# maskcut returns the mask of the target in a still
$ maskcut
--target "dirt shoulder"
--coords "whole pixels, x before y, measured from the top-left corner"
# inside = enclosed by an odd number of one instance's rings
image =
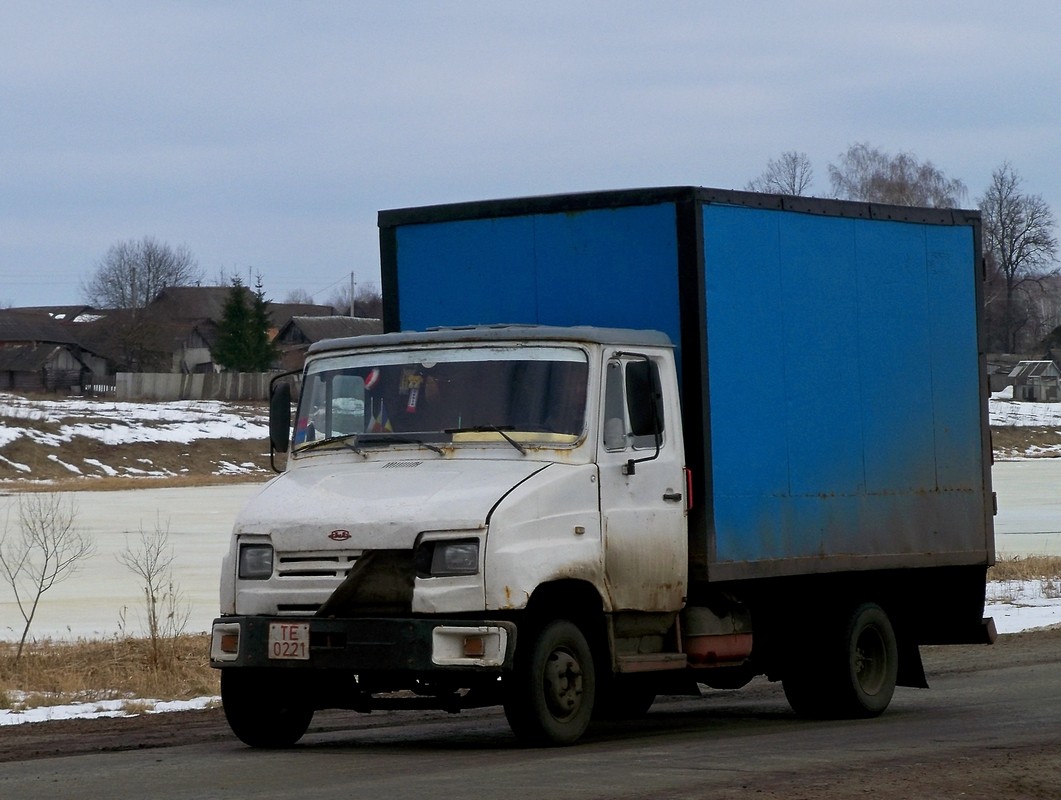
[[[88,720],[62,720],[0,727],[0,762],[21,761],[70,755],[177,746],[233,739],[221,708],[145,715],[131,717]],[[1051,748],[1034,747],[1007,749],[992,748],[976,755],[976,763],[934,761],[928,752],[920,764],[904,765],[901,777],[908,792],[923,780],[934,792],[882,794],[878,784],[876,797],[957,796],[969,785],[971,768],[989,773],[989,765],[1005,762],[1006,769],[1027,775],[1032,782],[1040,769],[1061,770],[1061,744]],[[1061,657],[1061,628],[1001,636],[994,646],[922,647],[926,671],[930,677],[945,674],[996,669],[1018,665],[1055,664]],[[341,730],[364,718],[351,712],[318,712],[310,731]],[[844,789],[837,781],[824,781],[832,790]],[[406,714],[393,719],[414,721],[418,715]],[[825,797],[843,796],[842,792],[806,796]],[[858,794],[863,790],[846,785]],[[1029,797],[1048,796],[1031,793]]]

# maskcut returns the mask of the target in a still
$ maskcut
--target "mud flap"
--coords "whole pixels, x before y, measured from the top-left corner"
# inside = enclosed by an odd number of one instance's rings
[[[909,641],[904,638],[899,644],[898,670],[896,684],[900,686],[919,688],[929,688],[926,677],[919,647],[915,642]]]

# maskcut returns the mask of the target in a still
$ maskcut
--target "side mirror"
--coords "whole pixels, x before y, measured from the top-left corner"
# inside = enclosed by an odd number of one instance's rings
[[[270,395],[269,418],[270,442],[273,452],[286,452],[290,444],[291,416],[291,385],[286,381],[281,381],[273,384]]]
[[[650,360],[646,359],[628,363],[626,370],[626,384],[627,404],[632,436],[661,436],[663,429],[663,413],[661,384],[657,365]]]

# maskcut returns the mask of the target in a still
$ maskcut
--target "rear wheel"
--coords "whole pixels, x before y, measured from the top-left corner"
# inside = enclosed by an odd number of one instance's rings
[[[284,748],[294,744],[306,733],[313,716],[313,708],[300,692],[296,690],[288,675],[280,676],[264,671],[233,669],[223,669],[221,673],[221,697],[226,718],[234,734],[247,745],[259,748]]]
[[[811,649],[811,654],[800,663],[791,665],[783,680],[785,694],[792,708],[802,717],[865,718],[880,715],[890,703],[896,684],[898,668],[898,650],[894,630],[886,613],[877,604],[867,603],[856,608],[844,622],[825,632]]]
[[[516,661],[513,673],[505,679],[504,710],[513,732],[522,740],[532,745],[566,745],[574,743],[583,735],[592,717],[596,694],[596,680],[594,660],[586,638],[578,626],[568,620],[556,620],[546,624],[535,633],[523,651],[517,646]]]
[[[844,633],[847,655],[847,669],[837,699],[838,710],[844,717],[870,717],[880,715],[889,705],[895,690],[898,670],[898,649],[894,630],[886,613],[876,604],[866,604],[855,610]]]

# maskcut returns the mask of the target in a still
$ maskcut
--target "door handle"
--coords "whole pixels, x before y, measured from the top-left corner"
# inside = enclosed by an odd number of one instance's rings
[[[666,501],[677,502],[682,500],[682,493],[668,491],[663,494],[662,499]]]

